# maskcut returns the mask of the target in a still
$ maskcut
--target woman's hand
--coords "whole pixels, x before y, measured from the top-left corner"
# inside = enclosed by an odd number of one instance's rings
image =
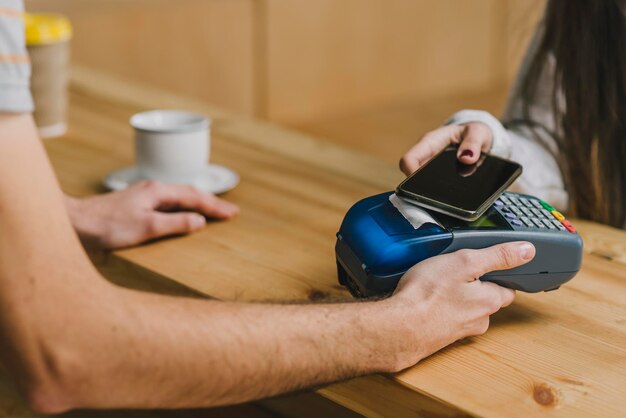
[[[85,246],[97,249],[112,249],[137,245],[149,240],[171,235],[187,234],[202,229],[206,223],[205,217],[220,219],[229,219],[235,216],[239,211],[237,206],[210,194],[203,193],[190,186],[180,185],[171,185],[149,181],[136,184],[123,191],[105,194],[81,199],[66,196],[66,205],[73,225]]]
[[[465,164],[473,164],[477,162],[480,156],[481,152],[487,152],[491,149],[492,143],[492,134],[490,129],[485,124],[478,122],[471,122],[471,123],[460,125],[451,125],[442,127],[425,134],[417,144],[407,151],[400,161],[400,168],[407,176],[411,174],[433,157],[448,146],[452,144],[459,144],[457,155],[458,160]]]

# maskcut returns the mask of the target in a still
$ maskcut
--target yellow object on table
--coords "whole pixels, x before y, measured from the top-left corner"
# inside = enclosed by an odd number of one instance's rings
[[[24,14],[24,18],[26,42],[31,62],[31,80],[30,87],[35,107],[34,112],[34,118],[41,138],[46,138],[60,136],[66,132],[67,88],[69,76],[70,54],[70,42],[72,35],[72,26],[66,17],[56,14]]]
[[[27,45],[44,45],[48,44],[68,41],[72,38],[73,32],[72,26],[68,18],[62,15],[49,13],[49,14],[38,13],[34,14],[25,13],[23,17],[25,28],[25,37]]]

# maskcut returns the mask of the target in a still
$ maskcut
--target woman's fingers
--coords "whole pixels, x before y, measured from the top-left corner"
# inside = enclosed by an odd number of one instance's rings
[[[400,168],[407,176],[411,174],[442,150],[452,143],[459,143],[461,139],[461,133],[464,128],[463,126],[452,125],[439,128],[426,134],[422,138],[417,144],[407,151],[400,161]]]
[[[491,131],[485,124],[477,122],[474,122],[463,125],[455,125],[445,126],[428,133],[414,146],[404,155],[400,161],[400,168],[407,176],[411,174],[437,154],[451,144],[460,144],[457,154],[458,160],[465,164],[473,164],[477,162],[482,152],[488,152],[491,147],[492,141],[492,135]]]
[[[465,164],[473,164],[477,162],[482,152],[487,152],[491,148],[492,136],[490,129],[484,123],[470,123],[463,126],[463,130],[461,134],[462,138],[457,154],[457,157],[459,161]]]

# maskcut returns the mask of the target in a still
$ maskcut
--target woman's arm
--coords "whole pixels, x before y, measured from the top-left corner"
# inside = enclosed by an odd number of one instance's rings
[[[549,202],[561,211],[566,211],[568,204],[568,197],[560,169],[551,151],[536,137],[537,133],[533,131],[528,123],[519,119],[506,127],[492,115],[484,111],[464,110],[454,115],[445,123],[449,126],[454,127],[466,133],[459,135],[460,153],[467,149],[473,149],[472,141],[478,147],[489,153],[518,162],[523,166],[523,173],[513,184],[510,189],[515,192],[531,194]],[[555,147],[553,139],[542,129],[537,129],[544,138],[543,141],[549,146]],[[481,125],[488,129],[478,129],[477,125]],[[541,111],[535,106],[535,112]],[[492,143],[490,147],[483,144]],[[474,151],[478,156],[480,151]]]
[[[534,36],[521,67],[501,122],[488,112],[476,110],[464,110],[456,113],[445,122],[444,126],[427,134],[402,157],[401,169],[408,175],[441,150],[453,142],[459,144],[459,161],[469,164],[476,162],[481,152],[487,152],[519,162],[523,167],[523,175],[512,185],[511,190],[534,195],[547,201],[562,211],[568,207],[568,197],[559,167],[552,153],[557,153],[556,144],[550,133],[555,131],[552,103],[553,86],[552,81],[552,63],[547,63],[538,86],[539,91],[530,107],[531,123],[524,116],[521,94],[522,84],[541,35],[539,29]]]

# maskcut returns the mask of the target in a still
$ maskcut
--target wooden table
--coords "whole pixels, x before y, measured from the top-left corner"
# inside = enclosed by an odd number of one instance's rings
[[[393,188],[402,177],[394,165],[280,127],[241,117],[183,98],[124,83],[76,68],[72,90],[70,128],[66,137],[45,142],[63,188],[71,194],[86,195],[101,191],[100,181],[109,171],[132,163],[132,133],[127,121],[132,112],[153,108],[182,108],[202,112],[213,117],[213,161],[230,166],[242,175],[241,185],[225,197],[241,205],[242,213],[235,221],[210,224],[205,230],[192,236],[163,240],[146,246],[116,252],[108,257],[105,263],[125,285],[150,288],[155,283],[172,287],[171,291],[194,292],[225,300],[295,300],[319,302],[349,298],[345,290],[337,284],[334,255],[334,235],[345,212],[358,199]],[[554,293],[519,294],[515,304],[494,316],[488,334],[458,342],[398,375],[364,377],[319,389],[321,395],[362,414],[372,416],[591,417],[625,416],[626,393],[626,232],[578,220],[575,224],[586,242],[583,269],[573,281]]]

